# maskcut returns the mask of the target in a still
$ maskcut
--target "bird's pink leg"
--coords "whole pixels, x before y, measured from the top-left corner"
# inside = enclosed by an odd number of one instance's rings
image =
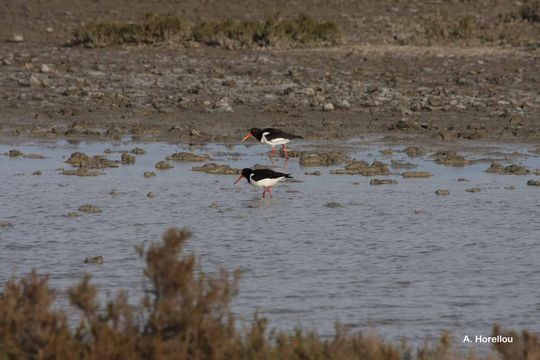
[[[270,193],[270,198],[274,197],[272,195],[272,191],[271,187],[269,187],[267,188],[269,193]]]
[[[282,150],[283,150],[285,154],[285,158],[288,159],[288,150],[287,152],[286,144],[282,144]]]
[[[267,191],[267,190],[266,186],[263,191],[262,197],[265,198],[266,196],[265,195]]]
[[[271,158],[273,158],[275,154],[276,149],[273,145],[272,147]]]

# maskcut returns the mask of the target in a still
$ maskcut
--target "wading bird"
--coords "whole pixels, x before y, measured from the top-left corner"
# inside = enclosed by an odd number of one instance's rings
[[[248,134],[241,140],[242,142],[246,140],[252,136],[262,143],[272,146],[272,151],[271,156],[273,157],[275,153],[275,145],[282,145],[282,148],[285,154],[285,157],[288,158],[288,154],[287,150],[286,145],[291,139],[303,139],[303,137],[298,135],[288,133],[278,129],[272,128],[266,128],[262,129],[256,128],[252,128]]]
[[[263,193],[263,197],[265,199],[267,191],[270,195],[270,198],[272,198],[272,191],[271,187],[275,185],[279,182],[287,178],[293,178],[290,174],[281,173],[268,169],[259,169],[243,168],[240,175],[234,183],[235,184],[239,182],[243,178],[247,179],[248,182],[254,186],[260,187],[264,188]]]

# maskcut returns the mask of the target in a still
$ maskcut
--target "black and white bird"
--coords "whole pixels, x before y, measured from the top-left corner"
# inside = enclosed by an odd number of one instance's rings
[[[264,188],[263,193],[263,197],[265,199],[267,191],[270,195],[270,199],[272,196],[272,191],[271,187],[282,181],[287,178],[291,178],[293,177],[289,174],[278,172],[268,169],[259,169],[243,168],[240,175],[234,183],[235,184],[239,182],[243,178],[247,179],[248,182],[254,186],[260,187]]]
[[[287,150],[286,145],[292,139],[303,139],[303,137],[298,135],[288,133],[279,129],[271,128],[258,129],[260,128],[252,128],[248,134],[241,140],[242,142],[246,140],[252,136],[262,143],[272,146],[272,156],[274,156],[275,150],[275,145],[282,145],[282,148],[285,154],[285,157],[288,158],[288,154]]]

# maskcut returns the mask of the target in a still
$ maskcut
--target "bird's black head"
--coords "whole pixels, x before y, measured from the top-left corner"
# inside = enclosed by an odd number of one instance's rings
[[[259,128],[252,128],[251,130],[250,128],[250,133],[258,140],[260,141],[262,139],[263,131]]]
[[[250,178],[250,176],[253,172],[253,170],[249,168],[244,168],[244,170],[243,168],[239,177],[238,177],[234,183],[235,184],[237,183],[243,178],[247,179],[249,183],[251,183]]]
[[[249,181],[250,180],[250,176],[254,171],[250,168],[245,168],[241,170],[241,175]]]

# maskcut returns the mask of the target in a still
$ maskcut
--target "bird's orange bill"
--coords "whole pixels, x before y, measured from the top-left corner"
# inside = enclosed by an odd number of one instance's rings
[[[240,175],[236,180],[234,183],[235,184],[239,182],[244,176],[242,175]]]
[[[253,135],[250,133],[249,133],[240,141],[242,142],[246,140]]]

